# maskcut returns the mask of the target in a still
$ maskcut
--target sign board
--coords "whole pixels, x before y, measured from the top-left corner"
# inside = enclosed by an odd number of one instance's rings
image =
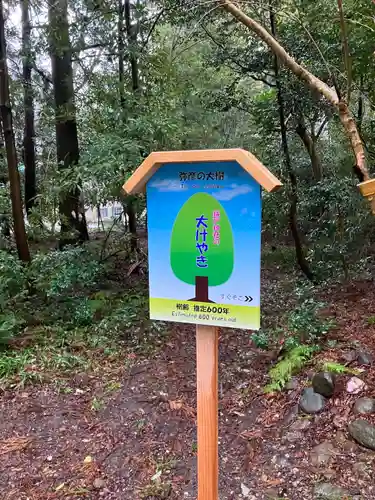
[[[129,194],[140,192],[147,186],[147,201],[150,301],[151,318],[196,324],[197,418],[198,458],[198,500],[218,500],[218,326],[251,329],[259,329],[260,315],[260,254],[261,232],[261,186],[271,193],[281,187],[280,181],[250,153],[241,149],[182,151],[152,153],[125,183],[124,190]]]
[[[161,165],[147,184],[148,239],[150,302],[151,319],[256,330],[260,328],[260,261],[261,239],[261,187],[236,161],[205,162],[191,163],[168,163]]]

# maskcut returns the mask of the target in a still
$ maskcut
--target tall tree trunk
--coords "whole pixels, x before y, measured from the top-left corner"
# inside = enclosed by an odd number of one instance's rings
[[[68,18],[68,0],[49,0],[50,49],[52,68],[52,76],[54,91],[57,160],[60,171],[72,168],[79,162],[79,151],[74,94],[72,65]],[[75,185],[70,191],[63,196],[59,204],[61,230],[60,239],[60,249],[69,244],[85,241],[89,239],[85,215],[84,204],[79,185]]]
[[[136,26],[133,26],[131,22],[131,11],[130,0],[125,0],[124,9],[125,7],[125,21],[127,37],[128,45],[128,51],[130,64],[131,68],[132,82],[132,87],[134,92],[138,91],[140,87],[139,82],[139,75],[137,55],[137,33]]]
[[[322,166],[321,161],[316,148],[316,142],[315,137],[312,137],[307,130],[306,125],[303,119],[301,117],[295,130],[297,134],[301,139],[309,155],[311,161],[311,165],[314,177],[318,183],[322,179]]]
[[[23,150],[25,170],[25,202],[27,214],[30,215],[33,206],[34,206],[36,194],[36,171],[35,148],[34,139],[35,135],[34,116],[34,106],[32,85],[31,81],[32,71],[31,36],[31,25],[29,15],[29,0],[21,0],[22,20],[22,47],[23,69],[24,114],[24,127]]]
[[[124,114],[125,108],[125,82],[124,59],[124,51],[125,47],[124,40],[124,7],[123,0],[118,0],[118,71],[119,85],[119,89],[120,105]]]
[[[229,0],[218,0],[218,4],[220,5],[235,18],[243,24],[260,38],[270,48],[277,58],[301,80],[307,84],[310,88],[326,98],[329,103],[335,107],[338,112],[342,125],[352,148],[356,161],[356,171],[360,181],[369,180],[370,176],[366,164],[364,148],[358,129],[346,102],[339,97],[334,89],[330,87],[298,63],[263,26],[246,14]]]
[[[291,189],[290,194],[289,226],[295,245],[296,257],[299,267],[309,280],[313,280],[313,275],[306,260],[301,238],[298,227],[297,210],[298,202],[297,179],[292,167],[288,144],[287,133],[285,122],[284,102],[283,97],[282,87],[279,76],[279,63],[275,54],[274,59],[274,69],[277,92],[277,99],[278,103],[282,145],[285,165],[289,176]],[[276,22],[274,12],[270,6],[270,19],[272,34],[276,39]]]
[[[11,234],[10,227],[10,222],[8,216],[5,214],[0,214],[0,234],[6,238],[10,238]],[[3,155],[3,150],[5,153],[5,142],[2,123],[0,119],[0,144],[1,158],[5,165],[6,154]],[[6,185],[8,182],[8,175],[7,170],[3,169],[0,173],[0,184]]]
[[[128,55],[131,69],[132,87],[134,95],[139,92],[139,77],[138,64],[136,52],[137,46],[136,47],[137,37],[136,30],[131,21],[131,9],[130,0],[124,0],[124,14],[128,48]],[[137,222],[134,198],[128,196],[126,202],[126,211],[129,222],[129,230],[131,234],[131,250],[136,251],[138,246],[137,231]]]
[[[31,260],[25,228],[23,212],[17,156],[16,151],[9,91],[9,80],[7,63],[6,56],[7,58],[3,4],[4,1],[0,0],[0,107],[5,146],[6,150],[11,197],[15,237],[19,257],[22,261],[27,262]]]

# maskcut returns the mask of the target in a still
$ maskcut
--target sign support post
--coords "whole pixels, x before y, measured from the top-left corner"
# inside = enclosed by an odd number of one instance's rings
[[[218,500],[218,328],[212,326],[196,325],[197,399],[198,452],[198,500]]]
[[[198,500],[218,500],[218,327],[257,330],[260,326],[261,187],[272,193],[283,185],[253,154],[241,149],[221,149],[215,150],[156,152],[149,155],[122,187],[127,194],[143,192],[147,188],[148,249],[150,300],[150,317],[157,320],[196,324],[197,429],[198,443]]]

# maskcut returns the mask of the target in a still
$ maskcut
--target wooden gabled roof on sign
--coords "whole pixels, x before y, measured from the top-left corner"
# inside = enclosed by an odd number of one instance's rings
[[[275,191],[281,187],[282,183],[253,155],[245,150],[239,149],[194,150],[184,151],[158,152],[154,152],[150,154],[127,181],[123,187],[124,191],[128,194],[133,194],[143,192],[148,181],[163,164],[172,163],[186,163],[235,161],[241,165],[263,188],[269,192]]]

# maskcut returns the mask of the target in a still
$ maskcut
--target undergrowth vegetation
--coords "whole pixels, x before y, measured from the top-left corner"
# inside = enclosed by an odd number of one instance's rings
[[[269,371],[270,383],[264,388],[265,392],[281,391],[293,375],[297,373],[309,362],[313,355],[326,345],[327,334],[335,325],[334,319],[325,313],[326,304],[315,299],[316,291],[314,286],[305,284],[294,289],[294,304],[279,320],[279,324],[275,327],[262,330],[252,335],[252,340],[257,347],[263,349],[276,349],[279,355],[276,363]],[[330,364],[331,371],[336,371],[340,365]]]
[[[265,392],[271,392],[278,391],[284,388],[284,387],[291,378],[293,374],[299,371],[313,355],[317,348],[313,346],[301,345],[293,348],[269,371],[269,376],[271,381],[265,388]]]
[[[3,346],[0,355],[0,383],[21,386],[31,382],[51,381],[78,371],[99,370],[112,361],[123,357],[125,364],[139,353],[145,353],[158,347],[166,329],[165,323],[152,323],[148,318],[148,303],[145,279],[132,280],[120,272],[114,272],[114,262],[104,264],[90,246],[78,248],[71,248],[61,252],[37,253],[29,267],[23,267],[16,257],[0,250],[0,263],[3,279],[0,286],[0,340]]]

